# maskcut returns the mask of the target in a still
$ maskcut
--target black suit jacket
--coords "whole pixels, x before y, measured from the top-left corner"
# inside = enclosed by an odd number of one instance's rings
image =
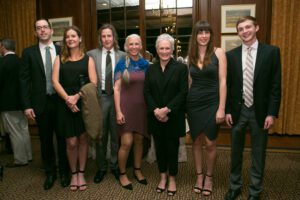
[[[258,46],[254,75],[253,93],[254,97],[254,101],[253,105],[255,110],[255,114],[258,124],[263,128],[266,116],[271,115],[277,117],[279,112],[281,97],[281,68],[280,51],[278,47],[273,46],[259,43]],[[242,60],[242,46],[240,46],[226,53],[228,70],[227,77],[227,89],[226,112],[227,114],[231,114],[233,119],[233,124],[237,123],[240,113],[243,102],[243,83]]]
[[[160,63],[151,64],[146,74],[145,81],[144,94],[148,112],[148,126],[150,134],[157,134],[162,132],[161,127],[164,126],[164,134],[168,134],[169,137],[177,137],[185,135],[185,110],[186,98],[188,91],[188,71],[187,66],[172,59],[171,59],[167,65],[163,74],[160,67]],[[157,108],[161,108],[166,106],[172,111],[168,114],[169,120],[165,123],[159,122],[156,118],[153,111]]]
[[[21,110],[20,93],[19,71],[21,64],[21,59],[15,54],[8,54],[2,58],[0,62],[0,111],[14,111]]]
[[[27,48],[23,50],[22,57],[22,66],[20,70],[21,91],[21,95],[22,105],[23,109],[33,108],[36,114],[41,114],[45,108],[46,100],[46,77],[42,58],[38,44]],[[55,45],[57,55],[61,54],[60,53],[60,47]]]

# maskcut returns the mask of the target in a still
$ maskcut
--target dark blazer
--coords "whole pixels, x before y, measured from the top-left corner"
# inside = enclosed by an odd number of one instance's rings
[[[259,43],[258,46],[254,75],[253,95],[254,101],[253,106],[254,106],[256,118],[259,125],[263,127],[266,116],[271,115],[277,117],[279,112],[281,97],[281,70],[280,49],[277,47],[269,45]],[[242,46],[240,46],[226,53],[228,70],[227,77],[227,91],[226,110],[226,114],[231,114],[233,119],[234,125],[238,121],[241,109],[243,103],[243,83],[242,60]]]
[[[8,54],[2,58],[0,62],[0,111],[14,111],[21,110],[20,93],[19,71],[21,64],[21,59],[15,54]]]
[[[157,134],[161,132],[161,127],[164,126],[164,134],[168,134],[169,137],[177,137],[184,136],[186,132],[185,127],[185,110],[186,98],[188,91],[188,70],[187,66],[181,63],[171,59],[167,65],[164,72],[161,71],[160,63],[151,64],[149,67],[145,77],[144,88],[144,92],[145,100],[147,105],[148,117],[148,128],[150,134]],[[159,122],[156,118],[153,111],[157,108],[161,108],[166,106],[172,111],[168,114],[169,120],[165,123]]]
[[[45,108],[46,100],[46,77],[42,58],[38,44],[27,48],[23,50],[22,57],[22,66],[20,70],[21,91],[21,95],[22,105],[23,109],[33,108],[36,114],[41,114]],[[57,55],[61,54],[60,53],[60,47],[55,45]]]

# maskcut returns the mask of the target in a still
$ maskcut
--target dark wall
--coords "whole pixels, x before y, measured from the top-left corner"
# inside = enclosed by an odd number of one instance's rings
[[[42,18],[52,18],[69,17],[73,17],[73,25],[77,26],[81,29],[85,43],[86,49],[88,50],[97,47],[97,36],[96,13],[96,1],[94,0],[50,0],[52,1],[46,0],[36,0],[37,15],[37,19]]]

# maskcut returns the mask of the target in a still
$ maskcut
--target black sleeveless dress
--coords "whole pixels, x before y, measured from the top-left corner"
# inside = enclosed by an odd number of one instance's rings
[[[192,84],[189,91],[187,99],[187,116],[191,134],[193,141],[197,138],[200,133],[204,133],[210,140],[215,140],[217,136],[219,125],[216,124],[216,114],[219,104],[219,66],[218,59],[214,53],[211,58],[211,64],[204,66],[201,70],[199,67],[191,65],[190,68],[190,73],[192,80]]]
[[[79,92],[81,86],[80,83],[80,76],[88,77],[88,62],[89,58],[86,54],[81,60],[75,61],[68,61],[65,63],[60,63],[59,80],[60,83],[68,95],[73,95]],[[60,97],[58,105],[58,128],[61,134],[67,138],[69,137],[78,136],[85,132],[85,128],[84,123],[82,117],[82,112],[73,113],[66,104],[64,100]],[[78,108],[81,110],[81,102],[80,99],[77,103]]]

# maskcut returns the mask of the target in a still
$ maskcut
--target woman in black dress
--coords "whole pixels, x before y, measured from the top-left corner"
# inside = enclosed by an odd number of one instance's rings
[[[212,192],[212,181],[213,169],[216,157],[216,141],[219,124],[223,122],[225,118],[226,85],[226,78],[227,68],[225,52],[220,48],[213,47],[213,33],[211,27],[207,22],[202,21],[196,23],[193,29],[189,45],[189,53],[188,57],[189,61],[189,67],[191,83],[187,101],[187,113],[190,131],[193,141],[193,152],[197,176],[197,180],[193,190],[197,193],[201,193],[206,196],[209,196]],[[206,167],[206,171],[204,174],[202,166],[203,161],[202,142],[205,141],[206,151],[205,159]]]
[[[70,190],[74,191],[78,189],[82,191],[87,189],[86,182],[84,176],[84,172],[86,164],[88,147],[87,138],[87,134],[85,130],[84,123],[82,118],[80,96],[79,92],[80,90],[80,76],[88,77],[90,81],[96,85],[97,83],[97,79],[95,67],[93,59],[87,56],[84,52],[84,47],[82,41],[82,35],[80,30],[75,26],[71,26],[65,30],[64,34],[62,50],[61,56],[57,56],[54,63],[52,78],[53,85],[59,96],[61,97],[58,109],[58,114],[59,128],[66,138],[67,146],[67,154],[72,175],[70,186]]]

